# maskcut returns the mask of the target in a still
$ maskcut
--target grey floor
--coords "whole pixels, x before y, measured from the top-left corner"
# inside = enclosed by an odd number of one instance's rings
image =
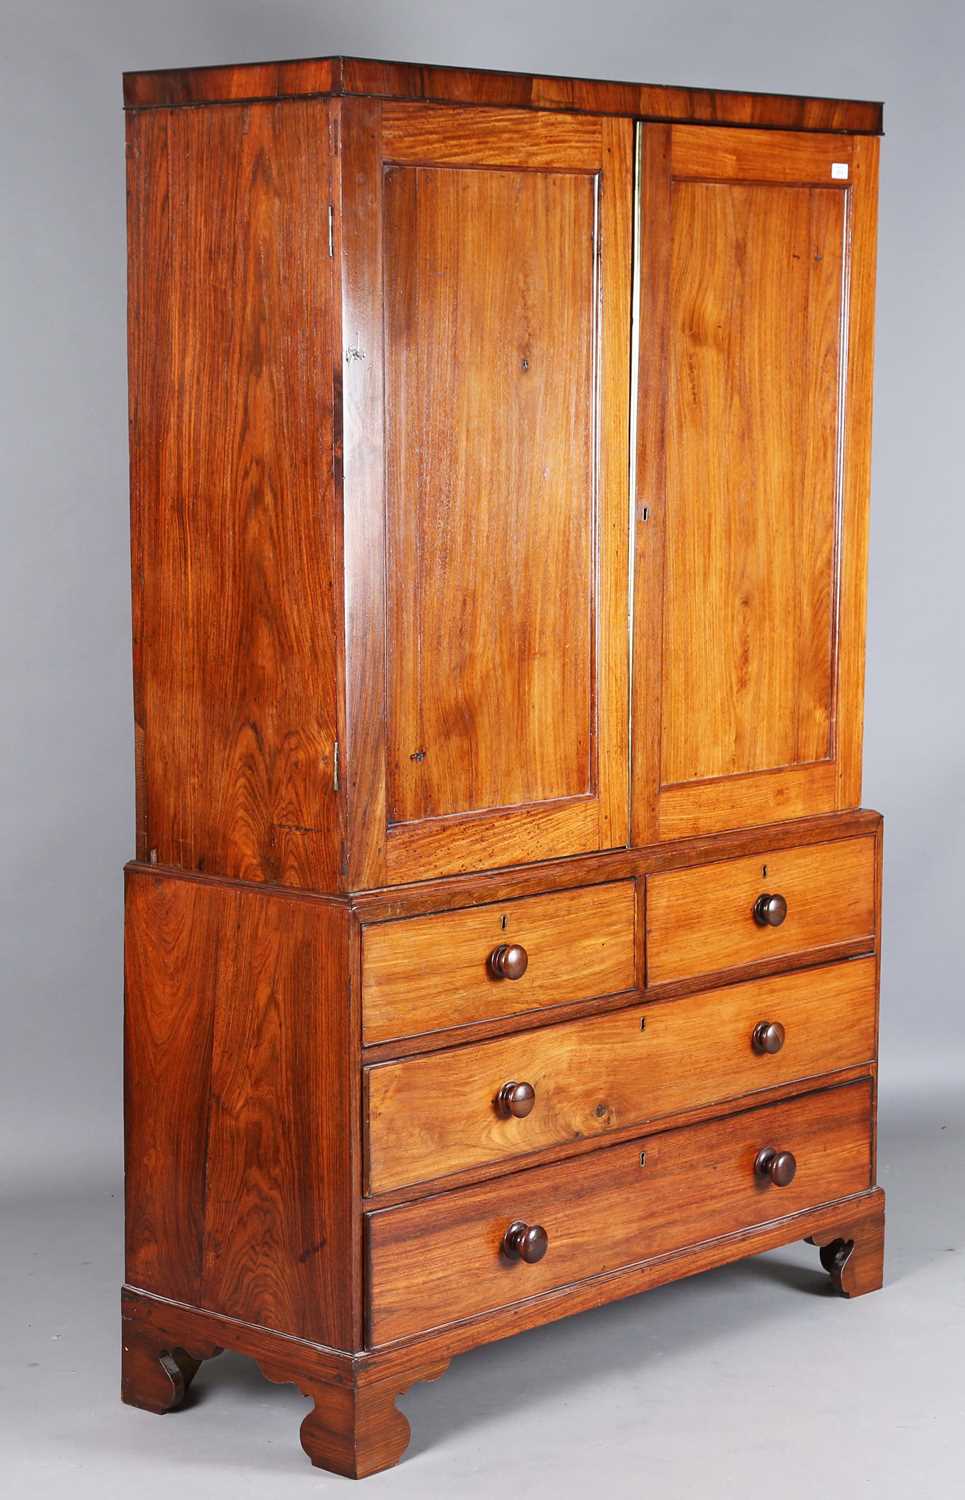
[[[849,1303],[827,1294],[814,1249],[798,1245],[462,1356],[438,1384],[415,1387],[401,1402],[413,1426],[413,1442],[400,1468],[364,1482],[370,1496],[630,1496],[808,1500],[830,1493],[921,1500],[965,1495],[965,1275],[963,1271],[965,1106],[960,1083],[941,1089],[932,1082],[882,1101],[880,1180],[890,1194],[886,1291]],[[192,1406],[163,1419],[122,1407],[117,1398],[120,1195],[114,1183],[52,1180],[4,1197],[0,1251],[4,1307],[0,1356],[0,1474],[12,1498],[138,1496],[140,1500],[170,1500],[171,1495],[290,1497],[350,1492],[350,1482],[311,1470],[297,1441],[305,1401],[291,1388],[267,1385],[248,1362],[228,1354],[201,1369]]]

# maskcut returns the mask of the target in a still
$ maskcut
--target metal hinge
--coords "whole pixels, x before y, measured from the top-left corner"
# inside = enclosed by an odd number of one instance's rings
[[[333,790],[337,793],[340,789],[340,745],[336,739],[333,749]]]

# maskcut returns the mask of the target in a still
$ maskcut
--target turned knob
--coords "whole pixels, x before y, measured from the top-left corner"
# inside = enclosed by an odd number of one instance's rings
[[[778,1022],[761,1021],[754,1029],[752,1037],[752,1043],[754,1051],[760,1054],[775,1054],[781,1051],[784,1044],[786,1035],[784,1026]]]
[[[508,1257],[521,1260],[528,1264],[534,1264],[542,1259],[548,1249],[548,1234],[541,1225],[528,1225],[521,1221],[514,1221],[506,1231],[503,1238],[503,1250]]]
[[[759,896],[754,906],[753,913],[755,921],[762,926],[779,927],[784,921],[788,912],[787,902],[783,895],[764,893]]]
[[[755,1171],[758,1177],[778,1187],[787,1187],[793,1180],[796,1173],[796,1160],[792,1153],[787,1151],[779,1151],[773,1147],[767,1147],[758,1152],[755,1162]]]
[[[527,1082],[518,1082],[513,1081],[503,1084],[496,1097],[497,1108],[501,1114],[521,1119],[529,1115],[534,1108],[536,1097],[535,1087]]]
[[[525,974],[528,964],[528,955],[524,947],[518,944],[501,944],[494,949],[489,958],[489,967],[494,977],[518,980]]]

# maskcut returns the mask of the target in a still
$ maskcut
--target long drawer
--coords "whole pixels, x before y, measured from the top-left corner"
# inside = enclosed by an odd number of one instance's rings
[[[871,1088],[863,1081],[701,1124],[648,1136],[554,1166],[537,1168],[367,1216],[369,1268],[369,1344],[382,1345],[595,1276],[854,1194],[871,1185]],[[773,1183],[776,1155],[784,1178],[795,1160],[796,1172],[788,1186]],[[519,1258],[512,1243],[535,1255],[546,1238],[545,1254],[534,1264]]]
[[[875,1050],[876,992],[874,959],[860,959],[710,991],[680,1000],[642,1006],[366,1068],[367,1191],[379,1192],[634,1124],[867,1062]]]
[[[374,1043],[513,1014],[554,1004],[621,992],[637,985],[635,958],[636,891],[633,881],[622,881],[367,926],[362,931],[362,1001],[364,1041]],[[509,955],[500,973],[499,954]]]
[[[846,942],[865,941],[871,949],[875,925],[874,839],[869,836],[785,849],[652,875],[647,880],[647,982],[649,986],[813,952]]]

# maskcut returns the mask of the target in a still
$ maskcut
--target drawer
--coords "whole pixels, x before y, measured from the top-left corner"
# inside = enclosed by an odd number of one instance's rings
[[[866,940],[870,949],[875,925],[874,838],[862,837],[781,850],[650,876],[647,883],[647,982],[649,986],[820,949],[847,941]],[[761,896],[782,896],[786,904],[786,918],[774,927],[757,919],[754,911]]]
[[[874,959],[866,958],[735,985],[679,1000],[632,1008],[366,1069],[367,1191],[380,1192],[650,1120],[871,1061],[875,1054],[876,980]],[[509,1111],[505,1088],[511,1083],[528,1084],[535,1094],[528,1114],[518,1118]],[[755,1047],[755,1032],[766,1022],[783,1027],[784,1042],[775,1054]]]
[[[364,927],[362,938],[362,987],[363,1037],[368,1044],[630,989],[636,986],[635,955],[636,892],[633,881],[622,881]],[[492,958],[500,946],[523,948],[527,966],[519,977],[496,977]]]
[[[871,1170],[870,1085],[863,1081],[705,1123],[645,1137],[553,1166],[542,1167],[369,1215],[369,1343],[379,1345],[497,1308],[573,1283],[792,1214],[867,1189]],[[505,1253],[504,1235],[512,1225],[541,1226],[549,1240],[543,1258],[533,1265]],[[769,1149],[794,1155],[797,1175],[781,1188],[755,1170],[759,1153]]]

